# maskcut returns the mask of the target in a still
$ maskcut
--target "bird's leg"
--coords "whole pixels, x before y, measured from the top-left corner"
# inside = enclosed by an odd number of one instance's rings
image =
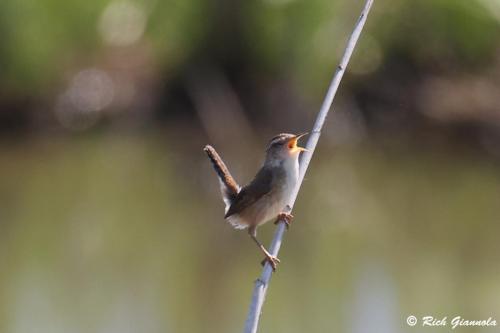
[[[260,249],[264,254],[265,255],[265,259],[260,263],[264,266],[266,262],[269,262],[273,270],[274,271],[275,271],[278,263],[280,263],[280,260],[276,257],[269,253],[269,252],[259,241],[256,236],[256,227],[250,227],[248,231],[248,232],[250,236],[255,242]]]
[[[294,217],[292,214],[286,212],[283,212],[279,213],[275,222],[273,223],[277,225],[279,222],[283,221],[285,224],[287,229],[289,229],[291,222]],[[287,210],[290,211],[290,206],[287,206]]]

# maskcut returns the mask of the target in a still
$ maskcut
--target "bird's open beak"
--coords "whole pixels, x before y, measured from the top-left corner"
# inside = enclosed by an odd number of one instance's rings
[[[305,148],[297,146],[297,142],[300,138],[309,134],[310,133],[306,132],[298,135],[297,135],[289,141],[289,148],[293,150],[302,152],[303,151],[309,151]]]

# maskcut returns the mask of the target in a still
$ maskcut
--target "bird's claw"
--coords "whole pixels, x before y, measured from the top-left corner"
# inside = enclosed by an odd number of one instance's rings
[[[280,261],[277,257],[270,255],[265,257],[261,264],[263,267],[268,261],[275,273],[277,265],[278,264],[280,263]]]
[[[275,222],[275,224],[277,224],[282,221],[285,223],[287,229],[289,229],[291,222],[294,217],[293,215],[288,213],[282,212],[283,213],[279,213]]]

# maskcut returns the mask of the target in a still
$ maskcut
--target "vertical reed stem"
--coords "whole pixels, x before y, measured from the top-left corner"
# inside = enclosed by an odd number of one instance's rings
[[[328,89],[327,93],[317,117],[306,146],[308,151],[303,153],[300,164],[299,180],[289,203],[290,212],[294,205],[303,180],[320,136],[322,128],[332,104],[336,93],[344,73],[360,35],[373,2],[373,0],[367,0],[359,18],[349,39],[340,63],[337,68]],[[272,273],[272,269],[269,263],[265,263],[261,276],[256,280],[249,309],[248,316],[245,324],[244,333],[256,333],[265,297]],[[285,222],[280,222],[278,226],[271,244],[268,251],[273,255],[277,256],[282,243],[283,236],[285,231]]]

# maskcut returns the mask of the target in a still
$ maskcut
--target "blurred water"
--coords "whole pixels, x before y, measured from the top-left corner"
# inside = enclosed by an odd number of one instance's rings
[[[201,150],[203,139],[197,138],[189,145],[173,145],[154,133],[146,137],[114,134],[7,144],[0,146],[0,331],[8,333],[52,332],[240,332],[245,317],[253,282],[260,272],[261,256],[245,232],[238,232],[222,221],[223,206],[218,194],[217,182]],[[286,237],[281,254],[282,263],[272,281],[261,322],[261,332],[418,332],[405,324],[407,315],[460,316],[473,319],[492,317],[500,319],[499,244],[498,210],[500,177],[498,166],[470,152],[457,152],[384,149],[367,144],[354,147],[320,146],[297,202],[294,223]],[[258,165],[231,165],[240,180],[248,179]],[[260,237],[268,243],[275,228],[270,223],[259,230]],[[460,332],[479,332],[473,328],[461,328]]]

